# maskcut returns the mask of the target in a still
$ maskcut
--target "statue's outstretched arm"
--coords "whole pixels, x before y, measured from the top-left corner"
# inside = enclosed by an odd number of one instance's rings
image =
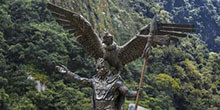
[[[120,92],[121,93],[126,96],[129,97],[136,97],[137,91],[132,91],[127,88],[123,83],[123,82],[120,81],[118,84],[119,84],[119,88],[118,88]]]
[[[80,76],[68,70],[67,67],[66,67],[62,65],[63,66],[56,66],[56,69],[61,73],[67,74],[67,76],[80,84],[84,86],[91,87],[92,87],[92,80],[87,78],[80,77]]]

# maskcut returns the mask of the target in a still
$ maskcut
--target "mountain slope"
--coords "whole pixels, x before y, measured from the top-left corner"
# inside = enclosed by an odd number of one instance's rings
[[[72,110],[90,110],[92,91],[90,88],[84,88],[68,78],[64,75],[57,73],[54,68],[57,64],[66,65],[71,71],[75,72],[81,76],[91,78],[95,73],[95,62],[81,47],[76,41],[75,37],[67,33],[59,26],[46,8],[46,1],[42,0],[9,0],[5,1],[0,1],[0,92],[0,109],[7,110],[46,110],[50,109],[57,110],[63,109]],[[150,109],[157,110],[171,109],[176,110],[211,110],[219,108],[220,98],[220,53],[210,52],[206,43],[199,39],[201,35],[196,34],[191,38],[186,38],[175,44],[168,47],[161,46],[153,49],[152,54],[149,59],[140,101],[140,105]],[[121,45],[128,41],[141,27],[149,23],[154,14],[162,7],[148,0],[124,0],[120,1],[110,0],[55,0],[50,1],[68,9],[76,11],[86,17],[92,24],[96,31],[102,35],[105,30],[108,30],[115,35],[115,41]],[[140,74],[142,67],[142,57],[136,61],[131,63],[126,66],[121,75],[129,89],[133,90],[137,90]],[[27,77],[31,75],[36,79],[47,85],[46,91],[38,92],[35,88],[35,82]],[[175,17],[169,14],[169,9],[163,8],[161,15],[163,22],[171,22],[171,18],[175,19]],[[127,109],[129,103],[134,103],[134,100],[126,99],[125,109]],[[174,21],[177,23],[187,23],[183,21]],[[183,5],[181,1],[179,4],[175,4],[175,6]],[[203,20],[200,24],[203,25]]]

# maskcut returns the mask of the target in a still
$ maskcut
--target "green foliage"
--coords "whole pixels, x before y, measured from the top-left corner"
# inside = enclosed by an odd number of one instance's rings
[[[199,0],[201,1],[193,0],[171,0],[160,3],[164,10],[168,11],[173,17],[173,21],[177,23],[191,23],[195,25],[197,30],[196,34],[197,33],[200,34],[201,39],[205,41],[208,45],[208,48],[212,51],[218,52],[220,51],[219,48],[216,48],[219,46],[218,37],[220,36],[220,32],[218,31],[216,31],[220,29],[220,17],[219,13],[220,13],[218,9],[220,8],[219,3],[220,3],[219,0],[210,0],[212,1],[206,0]]]
[[[11,97],[10,107],[7,109],[12,110],[37,110],[36,106],[32,103],[30,99],[26,97],[12,96],[14,97]]]
[[[176,81],[174,80],[176,79],[174,79],[168,75],[166,74],[158,74],[156,77],[156,84],[164,84],[162,85],[161,85],[163,87],[160,87],[160,85],[159,85],[155,86],[159,88],[157,89],[164,89],[171,90],[171,88],[175,89],[179,89],[180,87],[179,83]]]
[[[9,110],[58,110],[62,109],[69,110],[89,110],[91,103],[92,89],[87,88],[83,88],[76,83],[64,77],[64,75],[56,73],[54,69],[55,65],[62,64],[67,66],[72,71],[82,76],[90,78],[95,74],[94,60],[86,54],[84,50],[77,44],[74,36],[67,33],[56,23],[46,7],[46,1],[42,0],[4,0],[0,2],[0,96],[0,109]],[[220,54],[216,52],[210,52],[204,42],[199,39],[199,35],[192,35],[194,38],[186,38],[175,44],[167,47],[162,46],[154,48],[147,64],[147,73],[145,77],[143,88],[141,94],[140,105],[153,110],[211,110],[219,108],[220,98]],[[121,45],[128,41],[142,26],[150,22],[153,15],[157,13],[162,7],[150,0],[130,0],[126,1],[106,0],[102,2],[98,0],[77,0],[73,1],[69,0],[51,0],[62,6],[78,12],[82,14],[89,20],[96,31],[102,34],[106,29],[114,34],[116,42]],[[121,74],[125,82],[129,89],[136,90],[137,88],[143,63],[143,59],[139,59],[131,63],[125,67]],[[32,80],[28,79],[29,74],[48,86],[45,91],[39,92],[35,89],[36,83]],[[171,22],[172,15],[169,10],[161,10],[160,17],[163,22]],[[167,1],[167,4],[178,6],[185,3],[188,10],[192,6],[185,1],[181,0],[179,5],[175,0]],[[214,37],[209,37],[216,43],[214,45],[218,46],[219,36]],[[194,20],[194,16],[181,17],[184,19],[190,21]],[[201,10],[195,9],[189,12],[200,15]],[[215,11],[213,11],[215,21],[219,21]],[[172,13],[178,17],[181,11],[180,10]],[[130,103],[135,103],[131,100],[126,100],[126,106]],[[205,27],[201,22],[196,22],[201,27]],[[201,31],[203,36],[208,31]],[[165,5],[164,9],[168,8]],[[175,22],[180,23],[174,19]]]
[[[1,21],[0,27],[0,31],[5,30],[3,29],[8,29],[13,26],[13,24],[11,20],[11,16],[10,15],[7,11],[8,6],[6,5],[1,5],[0,8],[0,16],[1,14],[0,19],[0,23]]]
[[[0,108],[3,109],[8,107],[7,104],[9,101],[9,96],[7,93],[6,94],[4,89],[0,89]]]

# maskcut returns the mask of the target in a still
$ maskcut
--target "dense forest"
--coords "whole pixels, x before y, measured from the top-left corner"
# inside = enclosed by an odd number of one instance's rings
[[[81,14],[89,20],[96,32],[102,35],[107,30],[115,36],[115,41],[120,45],[122,45],[134,36],[142,26],[149,24],[154,15],[159,14],[162,22],[173,23],[191,23],[196,26],[197,32],[192,34],[192,38],[182,38],[179,42],[169,46],[161,46],[153,49],[151,55],[148,60],[147,69],[141,94],[140,105],[146,108],[154,110],[218,110],[220,107],[220,52],[220,30],[220,0],[156,0],[155,1],[149,0],[48,0],[51,2]],[[0,0],[0,110],[90,110],[91,103],[92,89],[80,86],[55,70],[55,65],[60,64],[66,65],[70,70],[84,77],[91,78],[95,73],[95,60],[89,56],[76,41],[75,36],[63,30],[56,22],[49,11],[46,7],[47,0]],[[129,89],[133,90],[137,90],[139,80],[142,67],[143,59],[141,58],[125,66],[121,75]],[[36,79],[47,86],[46,90],[40,92],[36,88]],[[125,109],[128,110],[128,104],[136,102],[132,99],[126,99]],[[35,80],[28,77],[32,76]]]

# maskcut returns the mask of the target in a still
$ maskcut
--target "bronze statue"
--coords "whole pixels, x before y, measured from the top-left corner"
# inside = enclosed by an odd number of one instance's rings
[[[66,73],[70,78],[74,80],[80,84],[84,86],[93,88],[92,106],[92,110],[123,110],[123,105],[125,100],[125,96],[131,97],[135,97],[137,92],[128,90],[128,89],[124,84],[120,76],[120,74],[112,74],[110,70],[109,72],[109,66],[108,62],[103,59],[104,58],[99,58],[97,62],[96,67],[97,74],[92,77],[91,79],[85,78],[83,78],[78,75],[74,73],[69,71],[65,66],[58,66],[56,67],[59,72],[62,73]]]
[[[152,47],[156,47],[158,45],[169,45],[171,41],[178,41],[178,37],[185,37],[189,36],[184,32],[191,32],[195,31],[194,26],[190,24],[170,24],[160,23],[156,16],[149,25],[144,26],[132,39],[123,45],[119,46],[114,42],[113,37],[110,33],[105,33],[103,37],[98,36],[94,30],[89,22],[81,15],[77,13],[67,10],[55,5],[48,3],[47,7],[51,12],[51,13],[56,19],[56,20],[64,29],[69,31],[69,33],[73,33],[77,38],[77,40],[89,54],[97,60],[97,74],[91,79],[83,78],[71,72],[65,67],[57,66],[59,72],[68,74],[75,80],[81,84],[87,86],[92,87],[94,91],[93,98],[93,110],[121,110],[123,106],[124,100],[124,96],[135,96],[136,92],[130,92],[127,88],[123,83],[120,77],[120,71],[123,67],[125,65],[133,61],[142,56],[145,58],[144,65],[142,72],[139,88],[137,94],[135,110],[137,107],[141,85],[142,85],[146,62],[147,59],[150,54]]]
[[[190,24],[166,24],[160,23],[155,19],[151,24],[153,25],[147,25],[142,28],[137,35],[133,37],[130,41],[121,46],[119,46],[113,41],[113,37],[110,33],[106,33],[103,38],[103,42],[100,36],[98,36],[94,30],[89,22],[81,15],[77,13],[67,10],[55,5],[48,3],[47,7],[51,11],[52,15],[56,18],[56,20],[64,29],[69,31],[69,33],[73,33],[77,38],[77,40],[89,54],[97,60],[99,58],[104,58],[108,61],[111,66],[117,68],[115,69],[119,70],[125,65],[133,61],[142,56],[143,53],[148,42],[151,42],[151,45],[147,45],[148,47],[152,46],[161,45],[169,45],[171,40],[177,41],[179,39],[175,37],[172,36],[182,37],[186,37],[188,35],[184,33],[181,32],[193,32],[194,30],[194,26]],[[149,40],[149,36],[154,36],[152,37]]]

